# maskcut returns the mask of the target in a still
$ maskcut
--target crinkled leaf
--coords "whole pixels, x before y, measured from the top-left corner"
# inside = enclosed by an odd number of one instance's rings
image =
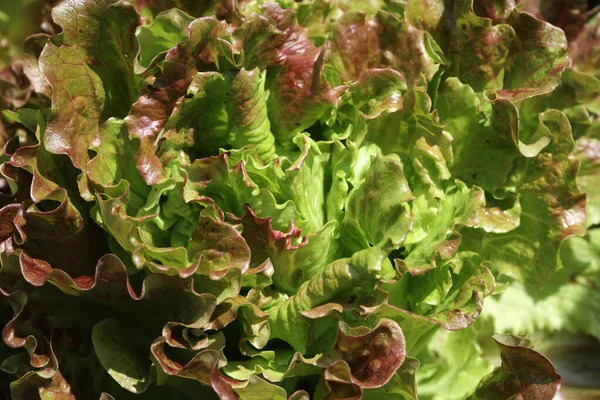
[[[423,357],[423,365],[418,372],[418,386],[420,395],[426,397],[434,399],[463,399],[477,387],[481,378],[490,373],[493,367],[486,359],[482,358],[483,352],[477,342],[476,331],[473,326],[469,328],[454,332],[450,331],[438,330],[431,340],[428,346],[428,355]]]
[[[381,27],[379,33],[382,52],[382,64],[398,71],[403,74],[410,85],[419,80],[421,75],[430,80],[438,70],[441,64],[446,64],[446,60],[439,46],[428,32],[411,25],[406,19],[399,18],[396,14],[381,11],[377,16],[377,20]]]
[[[363,394],[363,399],[368,400],[372,400],[379,399],[383,397],[387,397],[391,395],[395,397],[400,396],[407,400],[416,400],[418,397],[415,376],[420,366],[419,362],[416,358],[407,357],[399,368],[389,381],[381,388],[365,390]]]
[[[523,10],[564,30],[566,35],[569,40],[576,38],[586,21],[588,10],[588,0],[554,0],[550,1],[530,0],[519,0],[520,4],[522,4]]]
[[[349,259],[340,259],[326,266],[324,270],[302,284],[296,294],[270,310],[270,322],[272,338],[278,338],[286,341],[297,351],[305,353],[308,342],[310,324],[308,320],[299,314],[300,311],[306,311],[329,302],[338,296],[348,296],[355,292],[368,289],[378,277],[390,276],[391,266],[383,256],[380,249],[375,247],[356,253]],[[289,332],[294,332],[291,336]]]
[[[288,232],[281,232],[272,228],[271,220],[257,217],[250,208],[242,220],[243,230],[242,235],[246,240],[252,250],[252,256],[254,264],[259,264],[269,258],[274,265],[273,283],[278,289],[291,294],[295,293],[301,284],[323,270],[325,266],[334,260],[337,254],[339,245],[335,239],[336,235],[337,224],[333,222],[327,224],[316,233],[302,237],[300,230],[292,226]]]
[[[176,8],[158,14],[151,24],[140,26],[136,34],[138,40],[140,45],[139,62],[141,67],[145,68],[149,67],[153,60],[179,43],[187,40],[187,31],[188,27],[194,18]]]
[[[336,349],[342,353],[342,359],[349,367],[353,377],[352,382],[358,384],[363,388],[373,388],[385,385],[392,377],[405,359],[405,344],[401,329],[396,322],[388,319],[381,319],[375,328],[368,331],[363,328],[352,328],[342,325],[336,345]]]
[[[397,263],[403,272],[407,271],[413,274],[421,274],[436,267],[438,260],[450,259],[456,252],[461,242],[461,236],[458,231],[463,226],[475,226],[478,222],[478,209],[483,208],[483,195],[477,188],[469,189],[463,184],[458,181],[455,187],[450,186],[441,199],[435,199],[428,201],[424,196],[418,197],[413,201],[412,210],[415,215],[413,228],[406,238],[404,246],[409,254]]]
[[[515,101],[550,92],[559,84],[561,75],[570,64],[567,54],[567,42],[564,32],[546,22],[538,20],[524,12],[513,11],[507,22],[514,28],[517,39],[512,43],[508,64],[504,90],[499,92],[501,97]]]
[[[307,128],[318,120],[320,116],[336,104],[336,98],[332,89],[322,73],[324,64],[325,53],[323,49],[315,55],[305,54],[293,54],[284,58],[283,64],[279,72],[269,87],[271,94],[267,103],[275,139],[282,144],[286,144],[297,133]]]
[[[251,376],[246,387],[236,389],[235,391],[241,400],[250,400],[261,399],[265,397],[276,400],[287,400],[287,394],[284,388],[271,384],[264,380],[256,376]]]
[[[248,268],[250,257],[250,249],[235,226],[203,213],[200,217],[190,238],[187,249],[189,257],[194,260],[200,259],[200,268],[205,268],[210,271],[217,271],[227,268],[237,268],[244,271]]]
[[[69,155],[76,167],[82,169],[88,159],[87,150],[98,133],[98,124],[109,116],[125,116],[135,95],[133,75],[133,60],[137,51],[137,42],[133,33],[138,24],[138,15],[132,6],[114,0],[103,2],[69,0],[62,3],[53,10],[53,17],[56,23],[63,28],[63,32],[55,39],[54,43],[48,43],[40,56],[40,70],[51,86],[53,107],[44,142],[47,149],[52,153]]]
[[[377,117],[383,112],[393,112],[403,108],[403,103],[402,94],[407,88],[406,82],[401,74],[394,70],[390,69],[369,69],[363,73],[357,81],[350,85],[346,94],[342,98],[343,104],[338,112],[343,115],[350,114],[354,111],[358,110],[360,115],[368,119],[372,119]]]
[[[451,41],[453,52],[453,73],[462,81],[473,86],[476,91],[487,89],[497,90],[501,98],[517,101],[550,92],[558,85],[562,73],[570,64],[567,55],[567,41],[563,31],[526,13],[514,9],[500,24],[493,24],[493,20],[479,17],[473,10],[473,0],[461,0],[455,5],[454,12],[456,27]]]
[[[48,399],[57,400],[73,400],[76,398],[71,393],[71,389],[69,385],[62,376],[58,373],[48,376],[42,376],[45,374],[32,371],[30,371],[17,380],[11,383],[11,398],[15,400],[24,400],[37,397],[44,400]]]
[[[162,164],[155,153],[160,143],[157,138],[167,119],[174,108],[177,101],[184,96],[198,69],[195,61],[192,55],[199,53],[200,63],[213,64],[217,61],[217,55],[221,47],[221,43],[218,39],[226,28],[224,24],[213,18],[207,17],[194,20],[188,28],[188,39],[169,50],[164,59],[162,71],[148,83],[143,93],[137,101],[132,105],[131,110],[126,120],[131,135],[140,139],[140,149],[137,154],[138,169],[147,183],[152,184],[157,183],[163,177]]]
[[[529,342],[525,339],[509,335],[495,335],[494,339],[500,349],[503,364],[482,381],[474,393],[468,399],[508,399],[518,395],[527,398],[553,398],[560,387],[561,379],[548,359],[530,348]]]
[[[227,106],[231,103],[227,98],[231,95],[229,83],[221,73],[211,71],[196,73],[187,89],[186,97],[176,104],[175,108],[166,122],[162,142],[158,150],[158,155],[165,164],[172,160],[180,160],[181,150],[191,151],[193,157],[195,152],[202,154],[217,154],[221,148],[228,147],[231,113]]]
[[[598,44],[598,35],[596,34],[600,21],[600,13],[596,13],[583,27],[583,28],[570,44],[570,54],[573,59],[573,63],[577,70],[591,75],[597,78],[600,78],[599,67],[600,60],[596,50]]]
[[[553,332],[581,332],[600,338],[600,326],[593,316],[598,312],[597,308],[599,293],[595,288],[600,278],[600,265],[597,258],[600,253],[600,230],[592,229],[586,238],[573,237],[566,240],[561,249],[561,256],[564,268],[553,275],[547,284],[540,290],[514,283],[497,298],[493,297],[486,306],[485,316],[493,316],[495,329],[500,332],[509,332],[524,335],[540,331]]]
[[[453,57],[452,72],[463,82],[472,86],[474,90],[479,91],[486,89],[503,89],[510,47],[516,36],[514,28],[507,24],[494,25],[490,19],[482,18],[476,15],[472,8],[473,1],[468,0],[458,2],[454,10],[454,17],[456,21],[456,27],[451,42]]]
[[[270,128],[270,123],[267,114],[267,102],[265,94],[265,75],[256,68],[249,71],[243,69],[237,74],[232,83],[231,90],[232,114],[232,134],[236,138],[230,141],[237,149],[246,145],[254,145],[259,158],[266,164],[272,162],[275,156],[275,140]]]
[[[369,69],[379,67],[380,63],[381,53],[379,40],[379,26],[368,18],[365,13],[354,11],[345,13],[335,23],[333,27],[333,35],[332,62],[334,67],[341,75],[342,82],[350,82],[358,80],[363,73]]]
[[[437,100],[437,105],[441,120],[453,137],[454,162],[451,168],[452,174],[469,184],[474,183],[492,193],[505,182],[517,156],[535,157],[550,141],[549,135],[532,135],[525,144],[521,139],[520,134],[521,128],[519,110],[511,103],[505,100],[478,96],[471,87],[454,78],[449,78],[441,88]]]
[[[552,142],[534,159],[522,159],[515,171],[511,180],[520,194],[521,209],[520,226],[510,232],[486,236],[481,243],[481,254],[485,257],[491,259],[493,267],[521,281],[532,281],[543,282],[552,272],[561,267],[558,251],[560,245],[565,238],[574,235],[582,235],[585,231],[585,196],[580,193],[574,182],[579,163],[568,154],[574,145],[568,120],[564,114],[556,110],[551,110],[540,115],[539,129],[552,136]]]
[[[346,211],[340,229],[343,244],[349,250],[353,252],[379,244],[383,241],[389,241],[391,245],[396,247],[401,245],[412,226],[412,217],[405,204],[414,198],[404,177],[400,162],[391,157],[376,156],[373,160],[363,183],[354,189],[349,195],[346,206]]]
[[[395,153],[399,155],[403,166],[403,170],[413,193],[417,196],[427,191],[431,196],[441,196],[440,184],[442,180],[449,179],[451,175],[448,166],[453,161],[452,139],[439,123],[437,112],[431,112],[431,99],[422,88],[416,88],[407,92],[403,97],[403,108],[395,112],[384,114],[379,118],[369,121],[367,135],[364,141],[376,143],[382,150],[384,154]]]

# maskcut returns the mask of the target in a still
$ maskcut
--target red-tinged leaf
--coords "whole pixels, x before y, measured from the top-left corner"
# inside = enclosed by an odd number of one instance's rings
[[[23,71],[23,65],[18,62],[7,66],[0,70],[0,106],[2,109],[21,108],[28,102],[33,90],[29,81]]]
[[[553,399],[561,386],[561,377],[555,370],[551,362],[544,356],[530,348],[529,340],[509,335],[494,335],[494,340],[500,349],[502,361],[502,366],[483,379],[473,395],[468,399],[489,400],[504,400],[517,398],[528,399]]]
[[[133,80],[133,59],[137,51],[137,42],[134,35],[138,22],[138,15],[131,5],[113,0],[98,2],[90,0],[81,1],[65,0],[53,10],[53,20],[63,28],[63,32],[46,45],[40,57],[40,70],[52,88],[52,113],[50,117],[44,142],[45,147],[52,153],[69,155],[77,169],[83,169],[88,159],[87,149],[98,134],[98,127],[107,114],[111,116],[124,116],[129,108],[135,92]]]
[[[294,227],[293,220],[287,232],[282,232],[273,228],[271,218],[260,218],[247,206],[245,215],[239,219],[243,227],[242,235],[252,250],[252,263],[257,265],[262,263],[269,258],[274,265],[273,283],[278,289],[291,294],[295,293],[300,285],[323,270],[327,264],[333,260],[338,249],[338,245],[333,239],[338,224],[329,223],[316,233],[304,236],[299,228]]]
[[[218,218],[212,218],[205,214],[200,216],[195,229],[191,237],[187,248],[189,256],[193,259],[200,258],[200,269],[209,272],[215,272],[233,268],[238,269],[244,272],[248,269],[250,262],[250,249],[235,225],[231,225]]]
[[[382,51],[380,47],[380,40],[379,35],[382,28],[376,21],[366,17],[366,13],[354,12],[348,12],[335,22],[334,33],[332,44],[332,63],[341,73],[342,82],[354,81],[358,80],[363,72],[371,68],[377,68],[381,64],[380,60]]]
[[[576,69],[582,72],[588,73],[598,78],[600,75],[598,72],[598,65],[600,65],[600,56],[597,50],[600,45],[600,35],[598,35],[598,29],[600,29],[600,13],[598,13],[587,22],[570,44],[570,54],[573,60],[573,63]]]
[[[137,154],[137,167],[147,184],[155,184],[162,179],[162,163],[156,154],[160,143],[157,139],[159,134],[179,99],[184,96],[198,69],[197,61],[200,65],[211,65],[217,61],[217,52],[220,45],[219,37],[225,33],[226,25],[213,18],[208,17],[198,19],[191,23],[188,29],[188,40],[177,45],[167,52],[163,65],[162,72],[148,81],[143,94],[132,107],[131,111],[126,120],[131,137],[140,138],[140,149]]]
[[[19,379],[11,383],[11,398],[14,400],[25,400],[39,398],[57,400],[76,400],[76,398],[71,392],[71,388],[69,384],[59,372],[52,374],[46,374],[42,372],[30,371]]]
[[[577,36],[587,20],[588,8],[588,0],[552,0],[548,1],[540,0],[517,0],[521,4],[523,10],[564,30],[568,39],[571,40]]]
[[[372,388],[379,387],[388,382],[405,359],[405,341],[402,331],[396,322],[385,318],[380,320],[379,324],[372,330],[361,328],[350,328],[342,324],[336,347],[342,354],[342,358],[349,366],[354,382],[359,384],[364,388]]]
[[[290,55],[285,58],[271,89],[272,93],[268,100],[268,108],[276,141],[282,144],[289,143],[295,134],[307,128],[317,121],[326,111],[337,104],[337,98],[328,82],[322,74],[324,66],[326,49],[324,47],[317,57],[306,55]]]
[[[326,46],[320,49],[313,45],[306,35],[306,29],[299,26],[295,16],[290,10],[284,10],[274,4],[268,4],[266,8],[266,15],[275,22],[275,26],[283,33],[277,37],[273,46],[276,50],[271,66],[278,67],[276,76],[268,87],[272,91],[267,103],[273,131],[276,141],[282,144],[289,144],[293,136],[316,122],[325,111],[337,104],[337,99],[330,85],[322,74],[325,62],[326,52]]]

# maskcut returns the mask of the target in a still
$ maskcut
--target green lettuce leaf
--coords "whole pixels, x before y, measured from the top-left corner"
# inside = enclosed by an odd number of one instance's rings
[[[594,314],[597,258],[598,97],[597,16],[579,13],[583,3],[525,1],[359,0],[310,1],[60,0],[31,12],[39,33],[25,40],[25,51],[0,70],[0,316],[3,329],[0,350],[0,398],[185,399],[403,399],[472,398],[553,397],[561,380],[547,360],[513,337],[497,337],[503,363],[499,370],[488,340],[495,330],[545,338],[557,333],[600,335]],[[5,49],[5,26],[14,26],[0,10],[0,48]]]
[[[433,337],[428,346],[428,354],[422,358],[428,362],[417,372],[419,395],[426,398],[439,399],[445,398],[450,399],[463,399],[473,392],[478,385],[480,380],[491,372],[493,367],[487,359],[483,358],[483,351],[477,342],[477,331],[472,327],[454,332],[438,330]]]
[[[406,206],[407,202],[414,198],[403,175],[401,164],[396,160],[390,157],[377,156],[373,160],[363,182],[350,192],[345,208],[346,212],[340,227],[340,233],[343,245],[350,251],[354,252],[376,245],[400,247],[411,228],[412,218]],[[381,184],[385,181],[385,186]]]
[[[569,238],[562,247],[561,254],[564,269],[555,274],[541,291],[518,284],[513,284],[496,298],[492,297],[486,305],[485,316],[493,319],[496,331],[526,335],[541,331],[553,333],[558,332],[583,333],[596,337],[600,336],[600,327],[593,316],[597,312],[595,307],[598,294],[594,288],[599,276],[600,266],[598,259],[600,240],[600,232],[596,229],[592,229],[587,237],[581,238],[577,237]]]
[[[558,253],[559,247],[564,239],[573,235],[582,235],[585,231],[585,196],[580,194],[573,181],[577,173],[578,163],[566,152],[573,149],[573,142],[567,118],[562,112],[551,110],[540,115],[538,130],[552,136],[552,142],[532,161],[523,160],[514,170],[514,174],[509,181],[518,188],[522,210],[519,227],[511,232],[489,236],[481,242],[481,254],[491,259],[493,267],[519,280],[543,281],[552,272],[562,266]]]

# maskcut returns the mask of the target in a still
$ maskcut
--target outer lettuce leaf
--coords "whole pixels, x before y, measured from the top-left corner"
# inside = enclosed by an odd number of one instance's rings
[[[381,35],[383,42],[383,54],[384,64],[403,73],[408,82],[417,82],[422,74],[430,81],[438,69],[440,64],[446,64],[446,60],[438,45],[431,37],[428,32],[416,28],[410,25],[408,21],[399,19],[392,13],[385,13],[381,12],[378,16],[383,28]]]
[[[378,26],[366,17],[365,13],[356,11],[345,13],[334,25],[332,62],[336,70],[340,71],[342,82],[356,81],[366,70],[379,67],[380,65],[380,48]]]
[[[240,399],[253,399],[259,397],[267,396],[270,398],[280,400],[287,400],[287,394],[284,389],[255,376],[252,376],[247,386],[243,388],[239,388],[235,390]]]
[[[131,2],[142,12],[148,9],[154,14],[176,8],[182,10],[191,15],[198,17],[213,15],[217,15],[221,20],[234,10],[233,3],[226,1],[220,0],[208,2],[197,2],[193,0],[132,0]]]
[[[598,262],[598,255],[600,240],[600,232],[593,228],[585,238],[574,237],[567,240],[561,248],[561,257],[565,268],[557,273],[553,277],[541,291],[514,283],[497,298],[492,298],[486,305],[485,316],[494,318],[495,329],[500,332],[512,332],[516,334],[531,334],[539,331],[552,332],[581,332],[596,337],[600,337],[600,328],[595,318],[598,293],[594,288],[598,281],[600,266]]]
[[[27,104],[30,100],[33,93],[33,88],[29,85],[22,82],[28,80],[26,79],[23,63],[9,65],[0,71],[0,86],[2,89],[2,95],[0,99],[0,104],[3,110],[7,110],[13,108],[20,108]]]
[[[30,371],[18,380],[11,383],[11,395],[15,398],[25,398],[32,393],[39,392],[39,396],[49,397],[62,400],[74,400],[75,398],[71,393],[71,389],[69,385],[59,373],[58,373],[51,377],[45,377],[36,372]]]
[[[80,340],[95,326],[93,335],[94,349],[103,353],[98,355],[103,366],[109,371],[113,371],[120,384],[128,390],[145,391],[145,385],[132,385],[135,379],[151,379],[146,371],[150,364],[146,357],[139,357],[140,353],[149,355],[153,332],[158,335],[157,329],[164,325],[163,334],[169,346],[197,349],[220,345],[219,335],[210,339],[204,336],[190,342],[194,337],[187,333],[188,329],[217,329],[230,323],[236,318],[236,313],[224,313],[216,308],[216,298],[208,293],[200,294],[194,292],[194,280],[153,275],[145,279],[140,289],[134,289],[121,262],[114,255],[108,255],[99,260],[95,276],[72,279],[64,271],[50,268],[44,272],[44,280],[61,289],[63,294],[46,286],[28,296],[22,291],[15,291],[10,296],[15,299],[15,316],[6,329],[4,338],[14,347],[27,346],[32,355],[32,365],[40,367],[45,365],[55,371],[63,358],[75,351],[69,346],[69,340]],[[97,370],[99,365],[94,355],[81,360],[79,367],[66,365],[66,375],[78,385],[85,381],[76,375],[89,371],[99,378],[91,385],[73,387],[77,397],[104,388],[118,394]],[[27,320],[41,314],[61,332],[60,336],[54,336],[54,344],[46,356],[33,335],[24,340],[15,331],[23,332],[23,326],[31,326],[36,333],[35,325],[30,325]],[[114,330],[102,318],[106,313],[107,307],[115,307],[125,314],[118,317],[120,335],[108,334],[103,326]],[[71,307],[69,316],[65,317],[63,312],[73,297],[69,295],[78,294],[93,301]],[[11,271],[9,259],[19,263],[18,258],[13,254],[4,260],[2,274],[5,281],[9,274],[22,274],[18,269]],[[41,280],[39,267],[38,272],[23,270],[23,277],[29,281]],[[148,327],[147,333],[141,336],[130,328],[138,324]],[[252,323],[260,324],[266,316],[255,310],[257,317]],[[160,357],[160,365],[167,365],[168,359],[162,357],[160,352],[153,352]],[[112,346],[122,346],[120,351],[113,353],[109,351]],[[50,294],[55,300],[49,304],[44,299]],[[24,305],[35,314],[22,313]],[[126,369],[120,360],[128,360]],[[74,354],[65,360],[78,359]],[[178,323],[166,322],[173,317]],[[198,368],[193,374],[203,373]],[[245,308],[254,306],[246,302]],[[212,366],[205,372],[210,375]],[[215,350],[208,350],[205,357]],[[240,322],[247,317],[239,317]],[[237,305],[234,310],[241,309]],[[152,310],[151,317],[147,313]]]
[[[526,339],[516,337],[508,335],[495,335],[494,338],[500,349],[502,360],[502,365],[483,380],[470,399],[499,399],[510,398],[516,395],[528,398],[553,398],[560,387],[561,379],[548,359],[530,348],[530,342]]]
[[[100,362],[111,377],[117,381],[122,387],[131,392],[136,393],[141,393],[145,391],[149,383],[148,371],[144,367],[143,359],[137,359],[135,354],[127,349],[127,340],[121,336],[121,328],[114,319],[107,319],[101,321],[94,325],[92,332],[92,340],[95,351],[99,358]]]
[[[483,358],[483,352],[477,341],[477,333],[473,326],[459,331],[453,332],[438,330],[428,345],[428,356],[421,357],[427,361],[417,373],[419,393],[423,397],[435,399],[463,399],[475,390],[481,378],[489,374],[493,368],[487,359]]]
[[[567,37],[570,41],[575,38],[587,21],[588,3],[586,0],[576,0],[572,1],[556,0],[549,3],[536,0],[520,0],[519,3],[522,4],[523,10],[534,15],[538,18],[548,22],[564,30]]]
[[[57,154],[67,154],[77,168],[83,169],[88,159],[87,151],[98,132],[98,125],[109,116],[124,117],[135,95],[133,72],[133,61],[138,49],[133,32],[138,24],[138,16],[133,7],[127,4],[111,1],[99,3],[88,1],[66,1],[53,9],[53,20],[63,28],[63,32],[54,38],[54,43],[48,43],[40,56],[40,70],[52,88],[53,104],[53,112],[49,120],[45,141],[45,145],[50,152]]]
[[[415,374],[419,367],[419,361],[413,358],[407,357],[404,362],[387,384],[380,388],[368,390],[363,393],[363,399],[374,399],[381,398],[381,396],[397,398],[400,396],[403,398],[408,400],[417,399],[417,391],[415,378]]]
[[[429,81],[437,71],[440,64],[445,64],[446,60],[440,48],[427,31],[422,30],[411,24],[411,20],[400,17],[393,13],[381,11],[374,17],[368,18],[364,12],[353,11],[345,14],[335,22],[333,38],[334,43],[332,63],[339,75],[338,79],[342,82],[355,81],[368,69],[388,67],[401,73],[410,85],[419,79],[422,73]]]
[[[600,21],[600,14],[597,13],[592,16],[580,30],[575,38],[570,44],[570,52],[573,59],[573,63],[576,69],[581,72],[586,73],[598,78],[599,74],[598,70],[599,62],[598,56],[594,49],[597,45],[598,41],[598,37],[594,33]]]
[[[538,20],[525,13],[513,11],[507,22],[514,28],[519,40],[511,48],[508,69],[509,73],[505,82],[504,91],[499,92],[502,97],[515,101],[541,94],[548,93],[558,85],[561,75],[570,65],[567,55],[567,42],[563,31],[543,21]]]
[[[77,185],[77,170],[69,163],[67,158],[53,155],[47,152],[43,145],[39,144],[20,147],[11,156],[10,165],[28,171],[32,177],[29,189],[29,198],[19,203],[15,203],[5,206],[5,219],[2,240],[12,239],[15,243],[10,246],[22,248],[34,257],[40,257],[52,263],[65,263],[65,269],[74,274],[84,274],[92,270],[94,261],[82,256],[87,253],[92,258],[102,255],[106,248],[104,244],[94,245],[92,238],[99,233],[97,226],[87,224],[89,220],[86,214],[88,207],[79,196]],[[43,142],[45,131],[45,124],[40,113],[30,110],[21,112],[18,120],[36,132],[36,136]],[[64,243],[66,247],[57,244]]]
[[[460,1],[454,9],[454,16],[457,28],[452,38],[453,57],[452,72],[462,81],[472,86],[474,90],[479,91],[486,89],[499,89],[503,88],[504,81],[511,43],[515,39],[516,33],[510,25],[506,24],[493,25],[491,20],[477,16],[473,10],[473,1]]]
[[[570,65],[567,55],[567,41],[563,31],[526,13],[514,9],[502,23],[494,25],[490,19],[478,17],[473,10],[473,0],[459,1],[453,10],[457,28],[452,39],[453,58],[453,74],[478,91],[485,89],[498,90],[498,95],[505,99],[517,101],[550,92],[558,85],[562,72]]]
[[[401,331],[397,324],[390,320],[382,319],[374,329],[368,330],[362,327],[356,328],[342,328],[335,347],[341,354],[341,360],[337,361],[328,367],[324,375],[327,389],[336,396],[343,393],[348,397],[354,396],[361,398],[364,388],[378,388],[388,383],[405,359],[405,352],[404,339]]]
[[[557,254],[560,245],[565,238],[574,235],[582,235],[585,231],[585,196],[579,193],[574,182],[579,163],[567,153],[574,148],[567,117],[556,109],[540,114],[539,131],[552,136],[552,142],[534,159],[521,161],[514,171],[510,181],[520,194],[521,210],[520,227],[507,233],[486,236],[481,242],[480,254],[492,260],[492,266],[500,271],[521,281],[529,280],[541,282],[562,265]]]

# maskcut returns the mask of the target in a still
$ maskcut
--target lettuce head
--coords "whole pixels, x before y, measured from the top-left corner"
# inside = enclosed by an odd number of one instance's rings
[[[562,382],[552,363],[520,335],[567,330],[600,337],[598,279],[600,204],[600,97],[599,20],[583,1],[556,1],[562,13],[541,1],[485,0],[281,0],[274,2],[258,0],[37,0],[0,10],[0,39],[9,44],[0,75],[0,313],[3,340],[0,349],[0,396],[16,399],[312,399],[553,399]],[[15,20],[30,18],[31,32],[15,31]]]

